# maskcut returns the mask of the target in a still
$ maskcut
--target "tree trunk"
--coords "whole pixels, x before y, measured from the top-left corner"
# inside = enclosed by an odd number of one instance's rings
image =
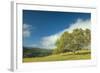
[[[75,56],[76,53],[74,49],[73,53]]]

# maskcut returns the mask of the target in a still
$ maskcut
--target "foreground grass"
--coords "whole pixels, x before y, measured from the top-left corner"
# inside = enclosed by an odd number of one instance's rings
[[[91,55],[90,52],[91,54],[90,50],[79,50],[81,51],[77,51],[74,55],[72,52],[63,53],[55,55],[53,55],[42,57],[28,58],[23,58],[23,62],[38,62],[51,61],[58,61],[71,60],[82,60],[91,59]]]

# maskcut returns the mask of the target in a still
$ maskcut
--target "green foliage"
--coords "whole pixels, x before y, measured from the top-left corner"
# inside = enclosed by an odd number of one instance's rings
[[[69,52],[70,51],[75,53],[76,51],[81,49],[85,47],[86,46],[90,45],[91,40],[90,42],[91,38],[90,35],[91,37],[90,30],[88,29],[85,30],[81,29],[74,29],[73,32],[69,33],[70,32],[64,32],[61,37],[57,40],[56,44],[57,48],[54,49],[53,53],[56,54],[60,53]]]
[[[48,49],[45,49],[41,48],[43,49],[39,48],[35,48],[23,47],[23,58],[27,57],[25,58],[32,57],[40,57],[47,56],[51,54],[52,54],[52,50]]]

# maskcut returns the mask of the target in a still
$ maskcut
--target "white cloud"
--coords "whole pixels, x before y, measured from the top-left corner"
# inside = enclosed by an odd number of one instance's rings
[[[31,31],[30,28],[31,30],[31,25],[25,24],[23,24],[23,36],[25,37],[29,37],[31,35]]]
[[[91,29],[91,20],[86,20],[78,19],[75,23],[71,24],[73,25],[71,26],[67,29],[63,30],[66,31],[70,31],[68,32],[74,31],[72,30],[78,28],[87,29],[85,28]]]
[[[40,43],[36,45],[43,48],[51,49],[56,48],[55,44],[57,40],[65,31],[72,32],[73,30],[74,29],[79,28],[86,29],[86,28],[90,29],[91,27],[90,28],[91,24],[91,21],[89,20],[84,20],[86,21],[79,19],[74,23],[73,24],[72,23],[70,27],[63,30],[59,32],[49,36],[42,37]]]
[[[41,47],[49,49],[48,48],[50,49],[51,47],[51,49],[54,48],[55,48],[55,43],[58,37],[57,33],[56,35],[55,33],[54,35],[43,37],[40,43],[41,43]]]

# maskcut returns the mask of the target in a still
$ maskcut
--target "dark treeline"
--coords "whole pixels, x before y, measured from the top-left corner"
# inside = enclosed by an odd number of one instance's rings
[[[27,47],[23,47],[23,55],[24,59],[26,57],[38,57],[47,56],[51,54],[52,54],[52,50],[51,49],[47,49],[35,48],[31,47],[33,48]]]

